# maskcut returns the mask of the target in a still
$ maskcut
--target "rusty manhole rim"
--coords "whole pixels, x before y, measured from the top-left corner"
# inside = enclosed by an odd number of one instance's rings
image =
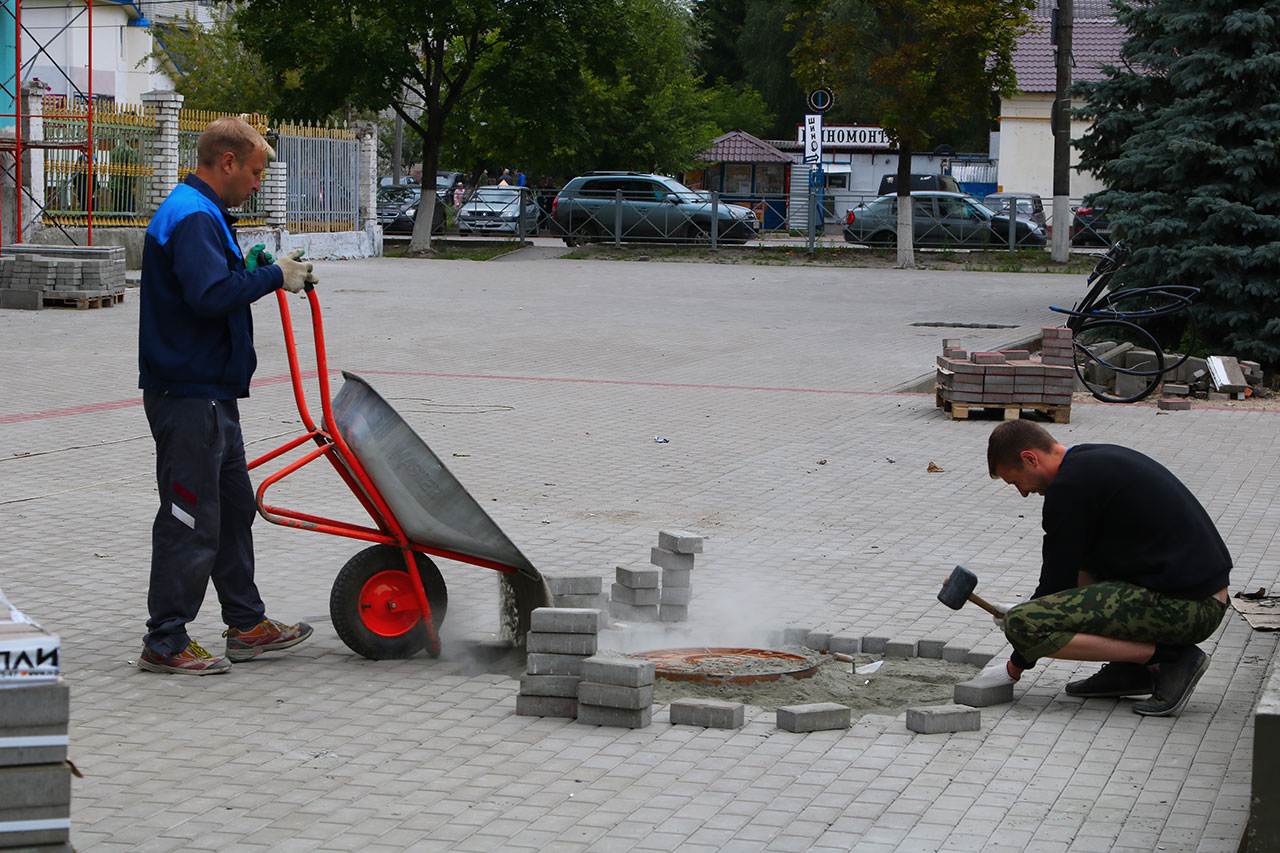
[[[630,653],[632,657],[648,660],[655,664],[655,675],[663,680],[712,684],[732,684],[745,685],[778,681],[785,677],[797,680],[814,677],[822,662],[821,656],[814,658],[798,654],[769,649],[742,647],[684,647]],[[775,663],[778,667],[772,671],[758,672],[736,672],[731,665],[734,660],[758,666],[763,662]],[[724,667],[711,669],[715,660],[723,661]]]

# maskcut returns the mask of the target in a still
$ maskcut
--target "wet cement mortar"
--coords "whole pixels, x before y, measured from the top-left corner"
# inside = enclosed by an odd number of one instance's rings
[[[974,666],[931,659],[911,658],[888,658],[875,674],[859,675],[851,670],[882,659],[873,655],[855,655],[854,664],[836,661],[826,656],[811,678],[798,679],[785,676],[776,681],[747,684],[713,684],[656,678],[654,690],[654,703],[667,704],[679,698],[707,698],[741,702],[769,710],[788,705],[833,702],[851,707],[854,718],[864,714],[896,715],[911,707],[952,702],[954,684],[973,678],[980,670]]]

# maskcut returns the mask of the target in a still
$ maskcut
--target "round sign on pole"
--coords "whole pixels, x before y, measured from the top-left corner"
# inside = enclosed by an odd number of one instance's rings
[[[822,87],[811,92],[808,96],[807,102],[809,107],[813,112],[820,113],[824,113],[831,108],[834,102],[834,95],[832,90],[827,87]]]

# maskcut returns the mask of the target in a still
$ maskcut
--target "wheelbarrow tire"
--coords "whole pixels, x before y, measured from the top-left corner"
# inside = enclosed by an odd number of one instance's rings
[[[358,552],[340,570],[331,588],[330,613],[335,630],[346,645],[359,656],[374,660],[407,658],[428,647],[428,633],[421,619],[402,632],[393,625],[372,623],[366,616],[370,611],[368,586],[375,577],[381,575],[393,588],[399,586],[399,598],[415,599],[409,592],[412,588],[401,553],[396,547],[375,545]],[[430,604],[432,622],[438,632],[447,610],[447,591],[443,577],[433,562],[423,554],[415,554],[417,568]],[[440,650],[438,643],[427,651],[433,656],[438,656]],[[409,605],[416,608],[416,599]]]

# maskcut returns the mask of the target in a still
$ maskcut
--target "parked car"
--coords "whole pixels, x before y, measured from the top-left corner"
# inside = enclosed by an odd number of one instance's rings
[[[1017,218],[1032,220],[1044,230],[1048,224],[1042,199],[1038,194],[1013,192],[998,192],[989,194],[982,199],[983,205],[999,214],[1008,214],[1011,207],[1015,207]]]
[[[911,174],[911,191],[941,191],[957,193],[961,192],[958,182],[951,175],[917,174]],[[878,192],[882,196],[897,193],[896,174],[885,174],[882,178]]]
[[[483,187],[476,190],[472,195],[459,209],[457,215],[457,226],[460,237],[474,232],[485,233],[534,235],[537,230],[539,211],[531,193],[512,188]]]
[[[954,192],[912,192],[913,245],[924,247],[978,248],[1007,241],[1010,219],[1007,214],[998,214],[970,197]],[[843,233],[847,242],[876,246],[896,245],[897,237],[897,195],[887,195],[848,211]],[[1015,239],[1020,246],[1045,246],[1044,230],[1031,220],[1015,219]]]
[[[1112,242],[1110,225],[1106,212],[1106,207],[1094,205],[1082,205],[1074,210],[1071,233],[1071,241],[1073,245],[1086,245],[1109,246]]]
[[[556,196],[552,206],[552,216],[567,245],[613,238],[620,225],[620,239],[631,241],[662,240],[709,241],[713,211],[717,224],[718,239],[733,243],[744,243],[756,236],[759,226],[754,211],[744,206],[726,203],[716,205],[672,178],[654,174],[631,172],[593,172],[570,180]]]
[[[420,202],[416,199],[403,205],[383,228],[384,234],[395,235],[412,235]],[[444,204],[437,202],[434,208],[431,234],[436,235],[444,234],[445,229],[445,221]]]
[[[436,189],[438,194],[449,203],[452,203],[451,193],[453,188],[457,182],[464,179],[464,173],[459,171],[438,171],[436,179]]]
[[[421,194],[421,187],[416,185],[392,185],[379,188],[377,194],[377,214],[379,222],[385,229],[401,212],[406,206],[417,202]]]

